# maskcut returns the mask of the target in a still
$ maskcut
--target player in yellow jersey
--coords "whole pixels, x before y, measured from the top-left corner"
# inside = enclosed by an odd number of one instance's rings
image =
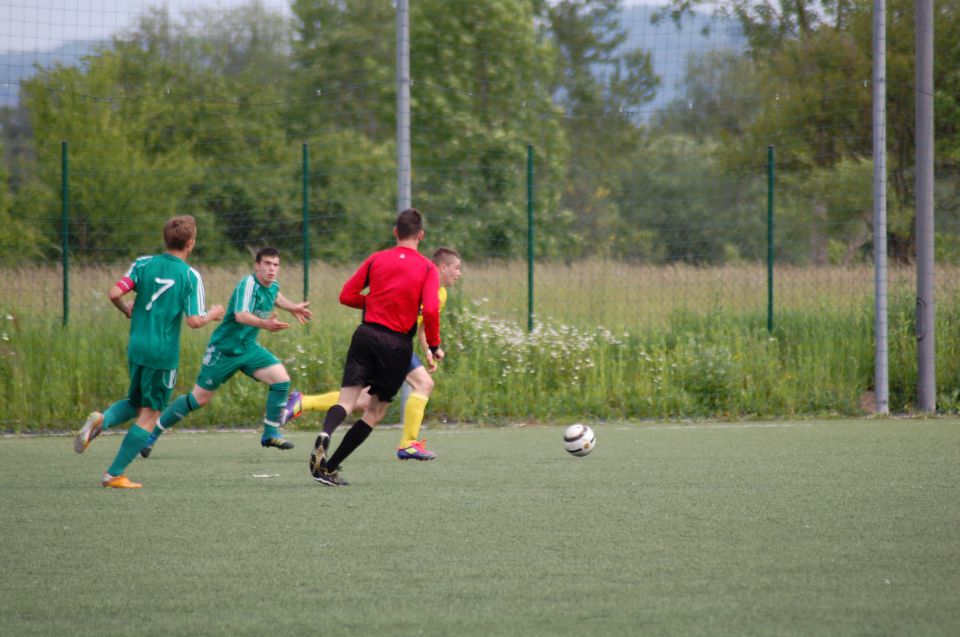
[[[431,375],[437,368],[437,362],[442,354],[435,358],[426,342],[426,336],[421,326],[418,330],[418,340],[426,358],[425,365],[414,352],[405,381],[411,390],[403,408],[403,431],[400,444],[396,452],[398,459],[432,460],[437,456],[425,448],[425,441],[418,439],[420,428],[424,418],[425,409],[434,387],[434,381]],[[304,395],[297,391],[291,392],[281,419],[285,423],[301,415],[302,411],[327,411],[338,403],[339,389],[322,394]],[[440,247],[433,253],[432,260],[439,270],[439,307],[442,312],[447,300],[447,288],[461,278],[461,257],[455,249]],[[365,409],[369,397],[365,389],[355,410]]]

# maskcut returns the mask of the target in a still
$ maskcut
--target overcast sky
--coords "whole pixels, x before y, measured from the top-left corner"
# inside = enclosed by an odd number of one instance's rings
[[[103,40],[135,23],[136,17],[152,7],[165,6],[174,17],[200,9],[223,10],[247,4],[252,0],[0,0],[0,51],[21,52],[51,50],[67,42]],[[290,0],[260,0],[262,7],[290,16]],[[625,0],[624,4],[642,4],[644,0]]]
[[[32,51],[53,49],[66,42],[108,39],[112,35],[133,25],[137,16],[147,11],[151,7],[165,7],[175,16],[201,9],[227,10],[233,7],[249,4],[252,0],[0,0],[0,51]],[[290,0],[261,0],[261,4],[268,9],[290,15]]]

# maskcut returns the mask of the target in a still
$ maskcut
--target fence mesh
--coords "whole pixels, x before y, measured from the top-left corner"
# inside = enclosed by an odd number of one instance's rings
[[[413,202],[427,217],[426,254],[442,244],[458,248],[466,261],[459,302],[471,313],[525,325],[531,312],[535,321],[634,334],[666,328],[685,317],[733,317],[755,327],[778,326],[784,316],[837,314],[869,318],[873,301],[871,162],[870,2],[775,16],[749,3],[643,5],[612,1],[412,1],[411,8]],[[178,2],[117,2],[66,8],[50,2],[13,3],[0,34],[3,166],[0,241],[4,248],[0,295],[8,342],[15,323],[68,321],[75,326],[106,324],[124,329],[104,294],[134,256],[161,251],[162,221],[175,214],[194,214],[201,228],[193,264],[205,275],[210,302],[225,300],[259,246],[276,245],[285,259],[282,283],[289,298],[308,296],[323,313],[346,325],[357,318],[335,304],[341,282],[363,255],[390,245],[396,198],[394,5],[390,2]],[[890,131],[889,228],[891,295],[909,306],[914,284],[911,41],[893,40],[912,26],[912,3],[891,12],[888,92]],[[952,265],[960,256],[956,154],[946,133],[937,142],[938,299],[956,296]],[[949,84],[935,98],[947,134],[955,95]],[[957,27],[949,6],[936,37],[947,43]],[[956,52],[938,48],[937,65],[949,64]],[[77,346],[67,340],[47,345],[54,351]],[[529,262],[530,208],[535,252]],[[869,390],[869,372],[852,392]],[[528,178],[528,147],[532,148],[532,185]],[[27,354],[8,344],[7,357]],[[908,388],[898,406],[910,404]]]

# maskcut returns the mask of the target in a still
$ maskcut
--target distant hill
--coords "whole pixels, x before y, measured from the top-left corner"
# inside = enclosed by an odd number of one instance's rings
[[[10,106],[18,103],[20,83],[34,75],[38,67],[47,68],[58,64],[69,66],[81,64],[83,56],[91,55],[104,41],[71,41],[47,51],[14,51],[0,52],[0,106]]]
[[[723,20],[704,14],[697,14],[685,17],[679,26],[668,18],[655,25],[651,22],[655,12],[663,6],[633,5],[622,8],[621,24],[629,34],[623,48],[630,50],[639,48],[651,52],[654,72],[662,78],[661,86],[654,101],[644,107],[645,111],[657,110],[664,107],[679,94],[678,88],[685,74],[687,62],[691,56],[702,55],[712,50],[729,49],[742,52],[746,46],[746,40],[738,24],[732,20]]]
[[[725,48],[743,51],[746,41],[735,21],[715,19],[703,14],[685,17],[679,28],[669,19],[655,25],[650,22],[658,7],[647,5],[631,5],[622,8],[621,23],[629,35],[623,46],[628,49],[640,48],[651,52],[655,72],[663,79],[656,99],[644,109],[652,111],[663,107],[678,95],[677,88],[684,75],[687,61],[690,55],[702,55],[708,51]],[[18,101],[20,83],[34,74],[37,67],[50,67],[56,64],[75,65],[82,63],[82,58],[95,52],[106,41],[72,41],[48,51],[0,52],[0,106],[15,105]],[[709,29],[709,35],[703,35],[704,29]]]

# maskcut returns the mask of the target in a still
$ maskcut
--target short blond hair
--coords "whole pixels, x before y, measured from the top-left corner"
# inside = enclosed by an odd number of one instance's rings
[[[191,239],[195,239],[197,231],[196,221],[194,217],[190,215],[184,215],[170,218],[166,223],[164,229],[164,239],[167,250],[184,250]]]
[[[455,260],[461,260],[459,253],[454,249],[446,247],[438,247],[433,254],[432,260],[436,266],[445,265],[449,265],[455,262]]]

